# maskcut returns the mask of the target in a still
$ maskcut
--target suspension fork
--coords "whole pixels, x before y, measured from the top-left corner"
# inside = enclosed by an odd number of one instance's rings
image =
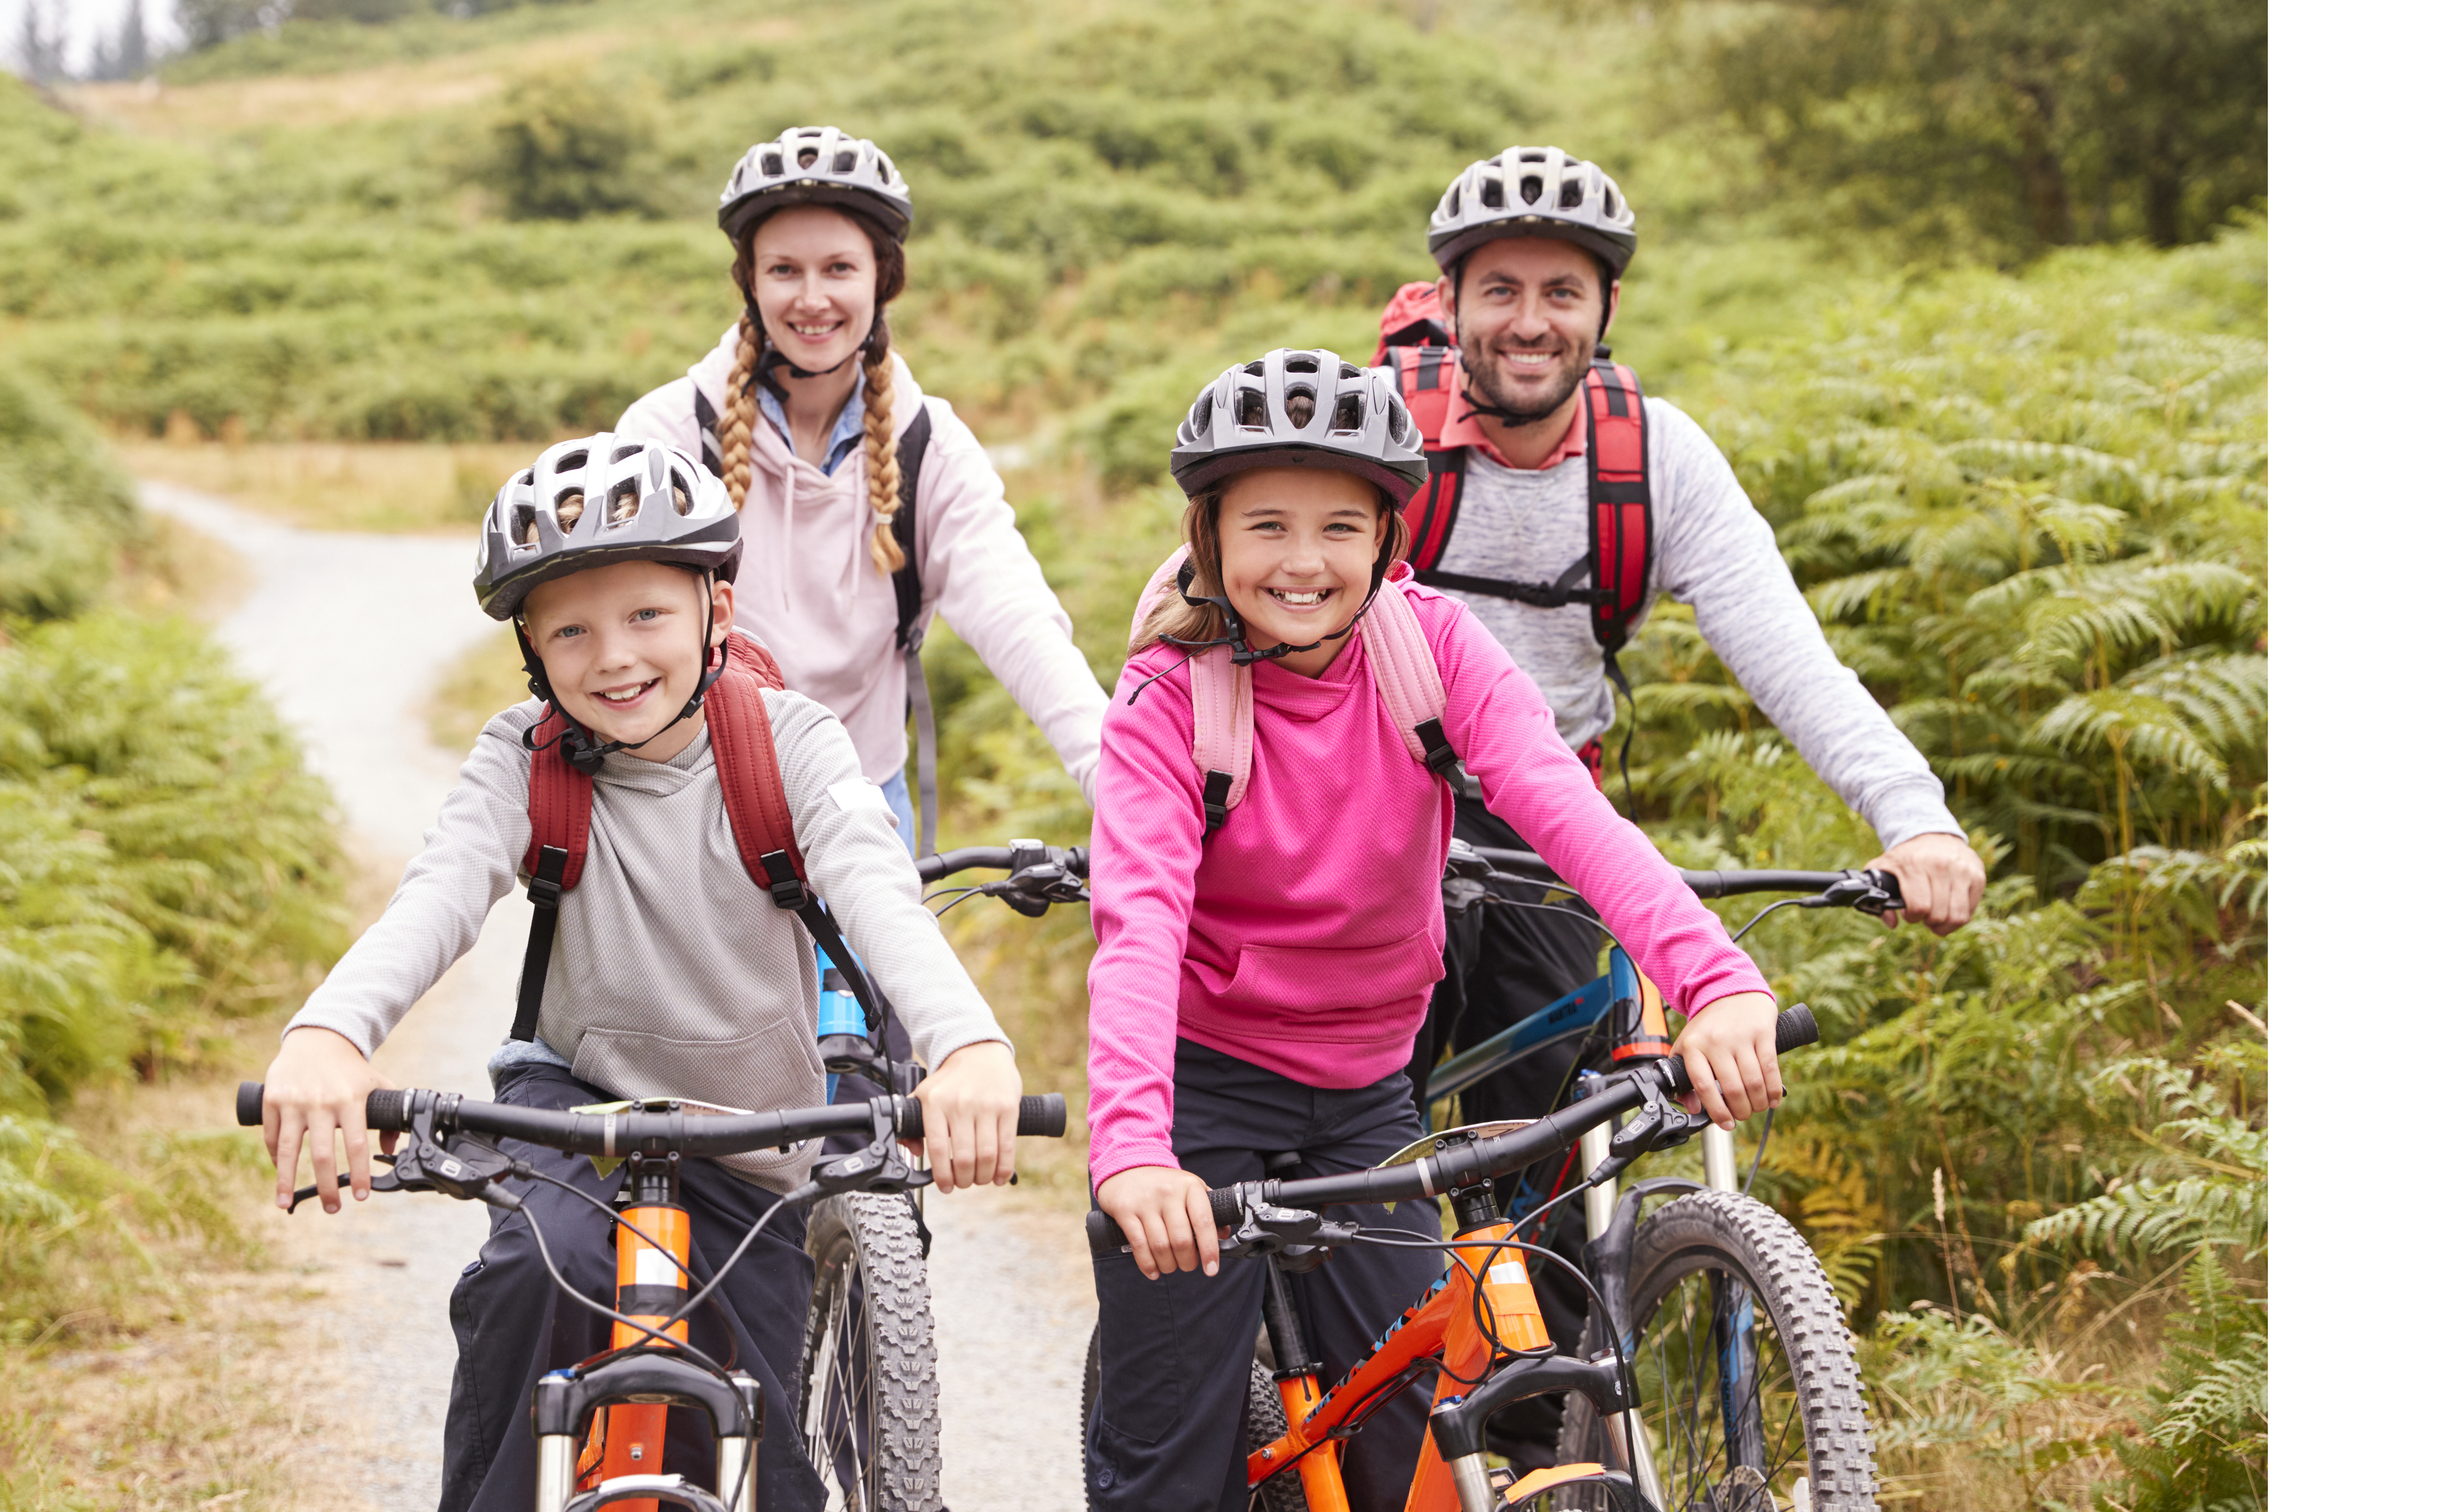
[[[1766,1474],[1766,1448],[1759,1399],[1758,1363],[1754,1338],[1759,1320],[1754,1297],[1724,1271],[1709,1271],[1712,1301],[1712,1342],[1718,1364],[1718,1388],[1728,1466],[1747,1466]],[[1706,1185],[1714,1190],[1738,1191],[1736,1147],[1733,1134],[1711,1126],[1701,1134]]]
[[[1263,1318],[1276,1367],[1274,1379],[1289,1428],[1300,1425],[1321,1399],[1319,1381],[1321,1367],[1301,1328],[1288,1276],[1273,1255],[1266,1263],[1267,1289],[1263,1297]],[[1341,1474],[1342,1440],[1329,1442],[1300,1458],[1295,1467],[1310,1512],[1350,1512]]]
[[[615,1308],[687,1343],[689,1325],[670,1321],[685,1302],[689,1286],[690,1217],[678,1204],[678,1158],[633,1156],[627,1190],[617,1209],[629,1224],[615,1226],[616,1266]],[[594,1466],[581,1481],[582,1490],[617,1476],[661,1474],[668,1406],[620,1403],[596,1412],[580,1464]],[[671,1347],[625,1322],[613,1323],[611,1347],[619,1349],[643,1341],[655,1349]],[[609,1504],[606,1512],[657,1512],[652,1500],[627,1500]]]

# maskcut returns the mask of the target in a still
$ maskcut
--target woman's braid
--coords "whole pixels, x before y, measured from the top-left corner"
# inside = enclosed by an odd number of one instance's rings
[[[736,509],[745,509],[751,481],[751,444],[759,408],[753,376],[764,348],[764,331],[751,312],[745,310],[738,322],[737,357],[727,385],[725,406],[718,432],[723,468],[723,480]]]
[[[882,307],[875,314],[873,331],[862,359],[865,381],[865,448],[871,510],[879,516],[870,539],[870,555],[882,574],[888,577],[902,569],[906,559],[893,533],[893,520],[902,501],[902,480],[894,436],[893,372],[890,357],[890,338]]]

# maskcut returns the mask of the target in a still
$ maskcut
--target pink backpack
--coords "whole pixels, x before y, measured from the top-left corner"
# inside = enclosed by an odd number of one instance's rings
[[[1428,638],[1406,595],[1384,591],[1362,618],[1358,632],[1382,698],[1412,755],[1451,785],[1460,785],[1464,773],[1442,726],[1447,693]],[[1187,667],[1194,709],[1194,759],[1201,772],[1207,833],[1214,834],[1244,798],[1251,770],[1254,714],[1250,667],[1234,665],[1229,649],[1219,646],[1190,656]],[[1176,587],[1188,547],[1178,548],[1149,580],[1136,607],[1131,632],[1136,639],[1148,615]],[[1389,588],[1412,576],[1409,563],[1392,564],[1385,580]]]

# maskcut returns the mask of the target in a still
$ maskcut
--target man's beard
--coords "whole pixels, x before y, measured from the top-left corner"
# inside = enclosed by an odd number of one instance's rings
[[[1573,397],[1591,362],[1596,341],[1567,341],[1560,348],[1561,358],[1547,381],[1526,395],[1521,390],[1521,379],[1507,370],[1499,348],[1488,338],[1467,338],[1460,357],[1470,382],[1471,397],[1484,408],[1502,410],[1526,417],[1517,423],[1532,423],[1549,417]]]

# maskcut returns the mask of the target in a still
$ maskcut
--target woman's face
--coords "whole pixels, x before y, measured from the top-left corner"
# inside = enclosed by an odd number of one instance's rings
[[[753,293],[768,337],[787,360],[805,370],[820,373],[844,361],[865,341],[874,317],[877,266],[876,253],[865,232],[849,216],[825,206],[794,205],[768,217],[755,234]]]
[[[1343,629],[1363,607],[1387,526],[1379,491],[1355,475],[1327,469],[1289,467],[1254,470],[1233,478],[1222,494],[1216,518],[1224,592],[1244,620],[1254,649],[1282,644],[1306,646]],[[1344,642],[1330,641],[1314,650],[1288,655],[1283,665],[1306,676],[1319,676],[1332,661]]]

